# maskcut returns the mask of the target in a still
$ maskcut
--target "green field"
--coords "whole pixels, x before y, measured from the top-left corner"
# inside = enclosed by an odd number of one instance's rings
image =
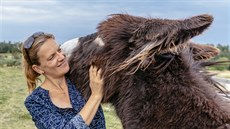
[[[27,88],[23,74],[22,69],[18,67],[0,67],[0,119],[0,129],[35,129],[35,127],[32,120],[31,121],[31,117],[24,106],[24,101],[27,95],[28,95]],[[122,129],[122,127],[119,119],[116,115],[112,106],[108,104],[104,105],[103,104],[103,109],[105,116],[107,129]]]

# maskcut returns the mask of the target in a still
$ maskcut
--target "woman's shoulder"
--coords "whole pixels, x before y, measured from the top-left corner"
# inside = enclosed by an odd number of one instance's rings
[[[27,103],[42,103],[40,104],[44,103],[45,103],[45,102],[48,98],[48,91],[47,91],[44,89],[40,87],[38,87],[26,98],[24,104],[25,102],[25,106]]]

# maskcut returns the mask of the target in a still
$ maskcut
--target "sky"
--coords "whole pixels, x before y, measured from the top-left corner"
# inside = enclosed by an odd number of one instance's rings
[[[33,34],[34,32],[41,31],[54,34],[58,43],[62,44],[64,42],[73,38],[84,36],[96,32],[96,28],[99,23],[108,18],[108,15],[112,14],[123,13],[138,16],[149,18],[178,19],[183,19],[202,14],[209,14],[213,16],[214,20],[210,28],[202,34],[192,39],[193,41],[204,44],[217,44],[230,45],[230,28],[229,24],[230,18],[230,0],[128,0],[86,0],[82,1],[78,0],[0,0],[0,41],[24,42],[26,38]]]

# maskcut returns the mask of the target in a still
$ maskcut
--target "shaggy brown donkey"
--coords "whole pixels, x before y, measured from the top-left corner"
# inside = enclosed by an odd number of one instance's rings
[[[124,128],[127,129],[218,129],[229,128],[230,118],[230,103],[217,94],[215,87],[211,78],[201,71],[204,64],[202,61],[216,55],[218,50],[210,46],[200,45],[192,43],[189,39],[202,33],[213,22],[213,17],[209,15],[201,15],[181,20],[157,19],[132,16],[125,14],[116,14],[99,24],[97,33],[86,36],[81,38],[75,42],[76,47],[72,51],[69,60],[71,68],[70,75],[71,80],[75,82],[78,88],[87,100],[90,94],[88,71],[91,64],[95,64],[102,69],[105,80],[103,102],[109,102],[113,104]]]

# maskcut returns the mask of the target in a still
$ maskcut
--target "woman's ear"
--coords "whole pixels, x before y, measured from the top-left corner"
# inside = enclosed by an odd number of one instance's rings
[[[32,65],[32,69],[36,72],[40,74],[44,74],[44,71],[39,67],[41,66],[36,65]]]

